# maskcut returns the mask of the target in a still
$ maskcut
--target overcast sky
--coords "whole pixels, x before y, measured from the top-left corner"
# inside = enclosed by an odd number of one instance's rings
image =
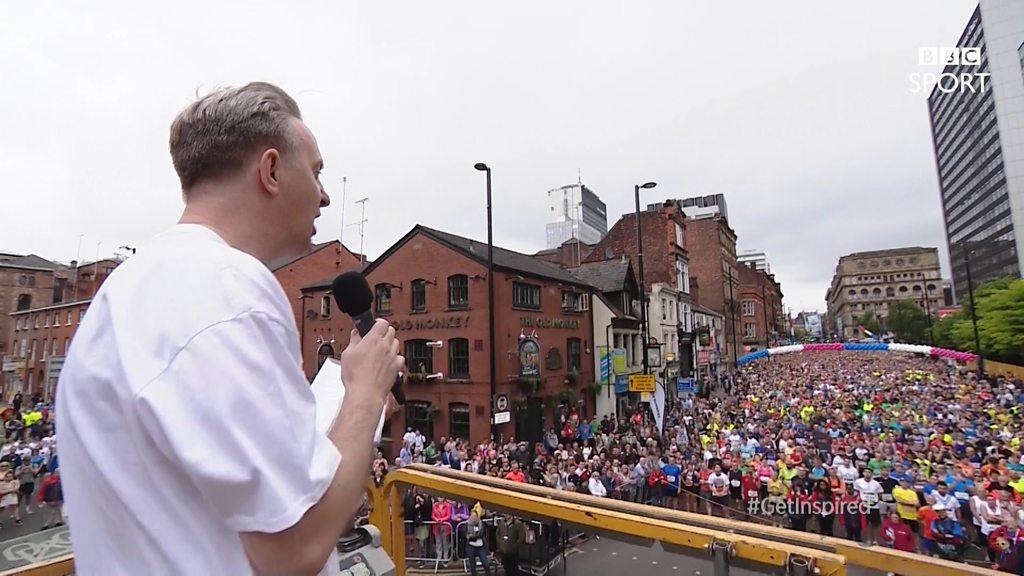
[[[948,267],[925,95],[911,93],[910,73],[936,71],[917,65],[920,47],[954,46],[977,1],[973,0],[737,1],[415,2],[118,2],[0,2],[0,170],[0,252],[33,253],[67,263],[81,250],[81,260],[109,255],[120,245],[138,246],[177,220],[183,206],[167,149],[168,126],[176,113],[199,93],[256,79],[278,83],[296,97],[326,159],[325,181],[333,202],[318,223],[317,242],[336,237],[341,227],[342,176],[348,177],[346,222],[359,220],[354,201],[367,196],[365,251],[374,258],[417,223],[485,240],[484,178],[472,165],[484,161],[493,167],[495,243],[529,253],[545,248],[546,190],[581,179],[607,203],[610,223],[633,208],[632,184],[654,179],[659,187],[645,192],[644,203],[702,194],[725,193],[740,249],[765,249],[791,309],[825,309],[824,296],[839,256],[857,251],[916,245],[938,247]],[[348,227],[344,243],[359,250],[358,228]]]

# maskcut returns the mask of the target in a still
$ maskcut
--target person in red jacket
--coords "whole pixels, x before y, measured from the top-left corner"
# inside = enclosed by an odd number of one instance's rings
[[[43,513],[43,518],[44,524],[42,528],[44,530],[49,528],[51,524],[51,518],[54,527],[58,527],[63,525],[61,509],[63,504],[63,498],[59,468],[48,474],[44,474],[44,478],[37,495],[37,499],[40,504],[45,504],[46,507]]]
[[[513,461],[511,471],[506,474],[504,478],[511,481],[522,483],[526,483],[526,479],[525,475],[521,470],[518,461]]]
[[[436,558],[446,567],[452,556],[452,543],[451,539],[452,529],[451,521],[452,517],[452,507],[450,501],[443,499],[437,499],[434,503],[431,516],[435,524],[433,527],[433,532],[435,539],[435,544]]]
[[[664,496],[664,488],[668,481],[666,475],[659,465],[656,463],[648,477],[648,485],[650,490],[651,504],[658,506],[663,506]]]
[[[994,551],[996,558],[993,569],[1016,574],[1020,574],[1020,569],[1024,567],[1024,530],[1019,529],[1016,517],[1010,515],[1006,524],[994,530],[989,536],[988,540],[990,549]]]
[[[914,534],[907,524],[903,523],[898,513],[893,510],[883,522],[881,529],[882,540],[885,545],[894,549],[909,552],[916,552],[916,546]]]

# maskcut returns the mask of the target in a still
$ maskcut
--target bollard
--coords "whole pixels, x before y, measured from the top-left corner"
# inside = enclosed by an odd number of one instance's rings
[[[811,572],[810,561],[806,558],[798,556],[791,556],[789,562],[789,571],[792,576],[811,576]]]
[[[729,576],[730,569],[729,564],[729,558],[731,554],[731,545],[727,542],[713,541],[711,545],[711,553],[713,557],[714,569],[714,576]]]

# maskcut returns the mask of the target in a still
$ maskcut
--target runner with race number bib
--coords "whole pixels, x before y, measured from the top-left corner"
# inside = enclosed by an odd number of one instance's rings
[[[857,480],[853,485],[859,494],[861,502],[867,510],[867,518],[868,540],[870,544],[877,544],[878,532],[881,522],[879,503],[880,497],[884,490],[880,483],[873,478],[873,473],[870,468],[863,469],[863,477]]]

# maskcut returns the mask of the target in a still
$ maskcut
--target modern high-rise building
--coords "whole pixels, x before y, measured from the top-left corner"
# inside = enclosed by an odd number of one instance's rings
[[[580,183],[567,185],[548,191],[550,210],[550,220],[546,227],[546,247],[550,249],[557,248],[567,241],[574,238],[591,245],[599,242],[608,231],[606,205],[588,188]]]
[[[768,262],[766,252],[759,250],[742,250],[738,255],[737,260],[740,265],[747,266],[753,264],[755,269],[766,273],[771,274],[770,265]]]
[[[967,292],[967,268],[964,252],[968,254],[974,284],[1007,275],[1019,277],[1024,266],[1024,109],[1024,3],[1020,0],[981,0],[957,44],[957,48],[980,48],[981,59],[979,64],[946,65],[940,80],[928,98],[937,168],[955,293],[958,301],[963,301]],[[967,74],[972,80],[970,90],[962,81],[953,83],[948,75],[960,79]]]
[[[718,214],[728,221],[728,213],[726,201],[723,194],[711,194],[713,195],[700,196],[682,199],[678,201],[685,214],[691,218],[696,218]]]

